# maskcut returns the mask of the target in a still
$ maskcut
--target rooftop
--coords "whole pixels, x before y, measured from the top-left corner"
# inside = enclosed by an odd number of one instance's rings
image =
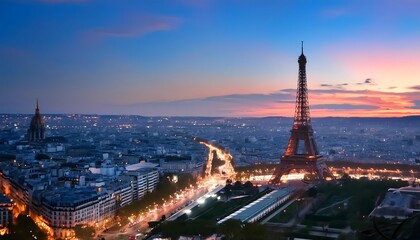
[[[411,195],[401,193],[399,190],[397,190],[393,192],[389,192],[386,194],[384,199],[380,206],[381,207],[394,207],[409,208],[411,202],[412,196],[409,196]]]
[[[265,195],[251,203],[243,207],[237,211],[231,214],[225,218],[218,222],[218,224],[222,223],[230,219],[235,219],[239,220],[243,222],[247,221],[251,218],[258,214],[262,211],[278,201],[282,198],[288,195],[292,190],[289,188],[285,188],[281,189],[275,190]]]
[[[134,164],[130,165],[127,165],[126,168],[127,171],[135,171],[140,169],[149,168],[154,168],[158,166],[158,164],[151,163],[147,162],[142,162]]]
[[[50,192],[46,192],[43,198],[49,205],[56,207],[75,207],[98,199],[99,194],[95,188],[86,187],[88,188],[62,188],[56,189]]]

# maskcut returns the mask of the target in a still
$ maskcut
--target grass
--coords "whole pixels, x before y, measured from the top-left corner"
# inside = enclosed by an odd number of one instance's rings
[[[282,211],[280,212],[270,220],[270,222],[281,223],[287,223],[295,217],[298,213],[304,206],[304,201],[295,201],[292,203]]]
[[[336,215],[345,210],[346,207],[345,206],[344,202],[343,202],[324,209],[323,210],[316,213],[316,215],[329,216]]]
[[[407,182],[381,179],[383,180],[372,180],[362,179],[358,180],[352,179],[343,179],[340,184],[330,183],[318,186],[318,192],[330,195],[326,200],[318,209],[326,208],[315,214],[311,214],[306,216],[302,223],[303,224],[315,226],[323,226],[330,224],[336,228],[344,228],[349,226],[354,230],[360,230],[372,228],[372,223],[366,218],[375,206],[375,203],[379,200],[381,196],[385,194],[388,188],[394,187],[396,188],[407,185]],[[331,205],[347,198],[349,197],[346,208],[342,203],[332,206]]]

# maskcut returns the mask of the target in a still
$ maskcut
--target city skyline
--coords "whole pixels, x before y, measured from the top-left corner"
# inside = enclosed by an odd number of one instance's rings
[[[420,114],[420,71],[414,67],[420,60],[420,47],[417,43],[420,39],[420,18],[417,14],[420,4],[414,1],[404,1],[395,5],[391,1],[379,2],[346,1],[309,3],[300,1],[268,2],[264,5],[253,2],[240,3],[235,1],[226,3],[203,1],[144,2],[127,1],[131,4],[119,4],[114,1],[30,0],[5,1],[0,9],[0,76],[3,80],[0,95],[2,113],[33,113],[36,97],[40,99],[41,113],[68,113],[121,114],[155,116],[219,116],[234,117],[293,116],[297,78],[297,58],[300,52],[300,41],[305,40],[305,54],[308,59],[308,85],[312,117],[336,116],[341,117],[394,117]]]

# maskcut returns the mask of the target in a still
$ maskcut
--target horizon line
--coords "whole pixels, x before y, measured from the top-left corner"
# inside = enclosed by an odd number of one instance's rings
[[[44,114],[40,114],[45,116],[50,115],[70,115],[101,116],[131,116],[146,117],[144,118],[151,117],[157,117],[178,118],[176,117],[183,118],[230,118],[234,119],[247,118],[252,118],[256,119],[261,118],[294,118],[294,116],[237,116],[179,116],[157,115],[150,115],[128,114],[107,114],[85,113],[48,113]],[[368,117],[360,116],[349,116],[351,117],[343,116],[333,116],[315,117],[311,117],[311,119],[330,118],[381,118],[385,119],[396,118],[419,117],[420,115],[404,115],[402,116],[366,116]],[[31,113],[0,113],[0,115],[29,115],[31,116],[35,114]]]

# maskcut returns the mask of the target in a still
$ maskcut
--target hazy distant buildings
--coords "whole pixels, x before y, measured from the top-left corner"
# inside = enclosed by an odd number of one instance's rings
[[[28,129],[27,133],[27,137],[29,142],[36,142],[43,141],[45,138],[45,125],[44,121],[41,116],[40,113],[38,102],[38,100],[37,99],[36,111],[35,109],[35,114],[32,118],[29,129]]]

